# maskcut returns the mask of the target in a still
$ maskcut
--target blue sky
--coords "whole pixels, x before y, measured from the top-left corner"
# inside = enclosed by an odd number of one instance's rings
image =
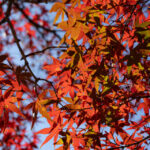
[[[39,143],[39,150],[54,150],[53,140],[50,141],[46,144],[40,149],[40,146],[45,139],[48,135],[42,135],[40,134],[39,136],[41,140],[41,143]],[[15,46],[13,47],[11,47],[11,56],[15,58],[16,61],[15,62],[20,65],[22,65],[25,63],[19,59],[21,58],[21,57],[17,47]],[[40,131],[38,130],[49,127],[49,125],[46,120],[47,119],[45,119],[41,117],[41,121],[43,122],[35,124],[34,128],[32,128],[36,131]],[[34,71],[36,75],[37,73],[38,75],[39,76],[44,76],[44,74],[38,72],[40,71],[36,68]],[[143,110],[142,110],[138,112],[136,118],[134,119],[138,119],[140,115],[144,114],[143,113]],[[47,6],[50,10],[51,5],[52,4],[47,4]],[[42,61],[43,58],[41,57],[42,58],[38,59],[39,62]],[[29,60],[28,58],[29,62],[30,64],[31,62],[30,58]],[[33,131],[29,130],[29,133]],[[2,36],[5,36],[5,32],[4,35]],[[149,150],[150,148],[150,147],[148,148]]]
[[[20,60],[21,56],[18,50],[17,46],[13,45],[15,46],[8,47],[7,46],[5,51],[9,50],[9,54],[11,51],[11,57],[15,58],[15,63],[21,65],[25,64],[24,63],[24,62]],[[44,141],[47,136],[48,135],[44,135],[40,134],[39,135],[41,141],[38,146],[39,148],[39,150],[54,150],[53,140],[50,141],[41,148],[40,147],[41,145]],[[45,118],[41,117],[41,114],[40,116],[39,114],[41,123],[35,123],[33,130],[37,132],[38,131],[41,129],[50,127]],[[39,70],[36,69],[39,67],[35,68],[34,73],[37,74],[39,75],[37,76],[43,76],[42,72],[39,73]],[[28,127],[28,134],[30,135],[32,132],[31,128],[31,124],[29,124]],[[29,65],[31,62],[29,58],[29,60]],[[42,61],[42,58],[41,59]],[[39,62],[40,64],[40,61]]]

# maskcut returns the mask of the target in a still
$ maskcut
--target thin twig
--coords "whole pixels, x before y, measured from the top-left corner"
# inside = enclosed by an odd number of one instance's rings
[[[31,3],[35,4],[44,3],[49,3],[56,2],[56,0],[21,0],[18,2],[25,3]],[[16,2],[18,1],[16,0],[15,0]]]
[[[1,25],[7,21],[7,19],[10,15],[11,9],[13,2],[13,0],[9,0],[11,1],[8,1],[8,5],[6,13],[4,18],[0,21],[0,25]]]
[[[32,71],[26,58],[24,52],[19,43],[19,38],[18,40],[17,35],[13,26],[10,20],[9,19],[8,17],[7,20],[7,21],[12,33],[18,48],[20,53],[21,53],[22,56],[25,63],[25,65],[28,69],[31,74],[36,81],[37,79],[35,75]]]
[[[17,3],[14,3],[14,4],[19,11],[21,11],[21,12],[28,21],[37,28],[40,28],[48,32],[50,32],[54,34],[60,41],[61,39],[61,37],[55,32],[60,32],[61,31],[62,33],[62,30],[52,30],[41,25],[35,22],[26,14],[22,8],[21,9]]]
[[[60,104],[63,108],[64,107],[64,108],[67,112],[69,109],[67,107],[63,106],[63,104],[61,104],[61,101],[57,94],[57,92],[53,84],[53,82],[47,80],[42,78],[38,78],[39,81],[42,80],[50,84],[52,87],[55,93],[55,95],[58,101],[60,101],[59,105]]]
[[[69,48],[66,46],[59,46],[61,47],[53,46],[49,46],[47,47],[42,50],[31,53],[30,53],[24,56],[27,57],[33,56],[37,54],[41,54],[42,53],[43,54],[46,50],[53,49],[65,48]],[[23,59],[22,57],[21,60]]]
[[[135,145],[137,145],[142,142],[150,138],[150,135],[141,140],[134,143],[122,146],[118,147],[110,148],[108,150],[118,149],[123,148],[129,147]]]

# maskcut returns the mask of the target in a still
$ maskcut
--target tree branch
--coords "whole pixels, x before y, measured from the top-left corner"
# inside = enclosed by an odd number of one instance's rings
[[[65,48],[69,48],[66,46],[59,46],[61,47],[53,46],[49,46],[47,47],[42,50],[31,53],[30,53],[24,56],[27,57],[33,56],[37,54],[41,54],[45,52],[46,50],[50,49],[54,49]],[[22,57],[21,60],[23,59]]]
[[[35,22],[26,14],[22,8],[21,9],[17,3],[14,3],[14,4],[16,7],[24,16],[34,27],[35,25],[35,28],[40,28],[48,32],[50,32],[54,34],[60,41],[61,39],[61,37],[55,32],[60,32],[60,30],[56,31],[58,30],[52,30],[41,25]]]
[[[19,43],[19,39],[17,37],[16,33],[12,24],[10,20],[9,19],[8,17],[7,20],[7,21],[12,33],[18,48],[24,60],[25,63],[25,67],[26,65],[28,69],[31,74],[36,81],[37,79],[33,72],[32,71],[26,58],[24,52]]]
[[[5,14],[5,17],[0,21],[0,25],[1,25],[7,21],[7,19],[10,15],[11,9],[13,2],[13,0],[9,0],[11,1],[8,1],[8,5],[7,10]]]
[[[107,150],[112,150],[117,149],[129,147],[135,145],[137,145],[142,142],[150,138],[150,135],[141,140],[134,143],[122,146],[118,147],[110,148]]]
[[[55,0],[14,0],[15,2],[19,2],[18,1],[22,3],[26,2],[27,3],[36,3],[34,4],[43,3],[49,3],[57,1]]]

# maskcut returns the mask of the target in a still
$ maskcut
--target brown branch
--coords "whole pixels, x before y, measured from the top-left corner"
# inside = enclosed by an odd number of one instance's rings
[[[23,90],[18,90],[14,89],[16,90],[12,90],[10,91],[17,92],[26,92],[22,89]],[[9,89],[7,88],[1,88],[0,86],[0,90],[1,90],[5,91]]]
[[[13,0],[9,0],[11,1],[8,1],[8,5],[7,10],[5,14],[5,17],[0,21],[0,25],[1,25],[7,21],[7,19],[10,15],[11,9],[13,2]]]
[[[31,74],[35,80],[35,86],[36,86],[38,81],[42,80],[45,81],[51,85],[53,89],[58,100],[60,100],[57,94],[57,92],[55,88],[56,87],[54,87],[52,82],[45,79],[39,78],[36,77],[32,71],[29,65],[23,50],[20,45],[19,43],[19,39],[17,37],[16,33],[10,20],[9,19],[8,17],[7,21],[13,35],[18,48],[20,52],[25,63],[25,67],[26,65],[28,69]],[[60,102],[59,104],[63,107],[63,106]]]
[[[26,58],[24,52],[19,43],[19,38],[18,40],[17,35],[13,26],[10,20],[9,19],[8,17],[7,20],[7,21],[12,33],[18,48],[20,53],[21,53],[22,56],[25,63],[25,65],[28,69],[31,74],[36,81],[37,81],[37,79],[33,72],[32,71]]]
[[[55,0],[19,0],[19,2],[24,3],[24,2],[27,3],[36,3],[34,4],[43,3],[51,3],[57,1]],[[16,2],[18,2],[18,0],[13,0]]]
[[[137,145],[146,140],[150,138],[150,135],[141,140],[134,143],[122,146],[118,147],[111,148],[107,149],[109,150],[117,149],[124,148],[132,146]]]
[[[149,98],[150,98],[150,95],[145,95],[141,96],[132,96],[126,97],[122,99],[120,99],[124,101],[120,103],[119,106],[120,106],[126,103],[131,102],[136,99]],[[132,99],[125,101],[126,99],[130,99],[128,98],[132,98]]]
[[[61,99],[58,97],[57,92],[53,84],[54,83],[50,81],[42,78],[38,78],[38,81],[41,81],[39,80],[44,81],[50,84],[52,87],[55,93],[55,95],[58,101],[60,101],[59,105],[60,104],[63,108],[64,107],[64,110],[69,111],[69,109],[67,107],[63,106],[63,104],[61,104]]]
[[[140,4],[140,2],[142,1],[138,0],[134,6],[131,11],[131,13],[127,20],[126,19],[125,24],[122,30],[123,32],[120,37],[120,42],[122,40],[124,33],[126,26],[127,28],[129,21],[130,23],[130,19],[131,19],[134,12],[138,4]],[[147,0],[143,2],[141,8],[145,7],[143,6],[150,0]]]
[[[27,57],[33,56],[37,54],[41,54],[45,52],[45,51],[49,49],[53,49],[56,48],[54,49],[65,48],[69,48],[66,46],[58,46],[60,47],[54,46],[49,46],[47,47],[42,50],[31,53],[30,53],[24,56]],[[22,57],[21,60],[23,59]]]
[[[51,85],[53,89],[58,100],[60,100],[57,94],[57,92],[54,86],[53,87],[53,82],[49,81],[45,79],[39,78],[38,79],[32,71],[29,65],[26,57],[23,50],[20,45],[19,43],[19,39],[18,39],[14,28],[10,20],[9,19],[8,17],[7,21],[12,33],[18,48],[20,53],[21,53],[23,59],[25,63],[25,65],[28,69],[31,74],[35,80],[34,84],[35,82],[35,91],[38,98],[37,88],[38,82],[38,81],[42,80],[45,81]],[[63,106],[60,102],[59,104],[63,107]]]
[[[127,20],[126,19],[125,24],[122,30],[123,32],[120,37],[120,42],[122,40],[125,30],[125,29],[130,21],[130,19],[131,19],[134,12],[136,8],[140,1],[137,1],[137,2],[134,6],[131,11],[131,13]]]
[[[48,32],[50,32],[54,34],[60,41],[61,39],[61,37],[55,32],[60,32],[61,31],[62,33],[62,30],[52,30],[41,25],[35,22],[26,14],[22,8],[21,9],[17,3],[14,3],[14,4],[19,11],[21,11],[21,12],[28,21],[36,28],[40,28]]]

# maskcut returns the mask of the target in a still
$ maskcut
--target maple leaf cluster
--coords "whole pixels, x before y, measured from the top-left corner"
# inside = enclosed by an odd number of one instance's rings
[[[97,150],[120,149],[147,149],[150,137],[150,127],[149,122],[150,116],[149,112],[150,104],[150,12],[149,8],[150,4],[149,0],[81,0],[64,0],[55,2],[49,12],[46,4],[36,3],[24,4],[14,1],[1,2],[1,16],[0,18],[1,40],[0,71],[0,90],[1,94],[0,99],[0,112],[1,116],[0,121],[0,126],[2,135],[1,145],[3,149],[14,147],[19,150],[26,149],[33,149],[37,148],[38,138],[38,134],[48,134],[41,146],[53,139],[55,149],[60,150],[67,150],[71,149],[80,150],[86,150],[93,149]],[[25,126],[25,122],[30,123],[32,129],[39,120],[39,114],[48,120],[49,127],[33,133],[33,138],[29,140]],[[19,66],[11,56],[10,52],[5,53],[4,48],[15,44],[25,65]],[[51,25],[49,13],[56,13]],[[42,78],[39,71],[41,71],[46,76]],[[57,33],[61,31],[64,33],[64,37]],[[39,66],[37,74],[33,71]],[[39,54],[44,58],[42,62],[39,61],[41,56]],[[30,57],[32,64],[28,62]],[[17,21],[21,19],[21,24]]]

